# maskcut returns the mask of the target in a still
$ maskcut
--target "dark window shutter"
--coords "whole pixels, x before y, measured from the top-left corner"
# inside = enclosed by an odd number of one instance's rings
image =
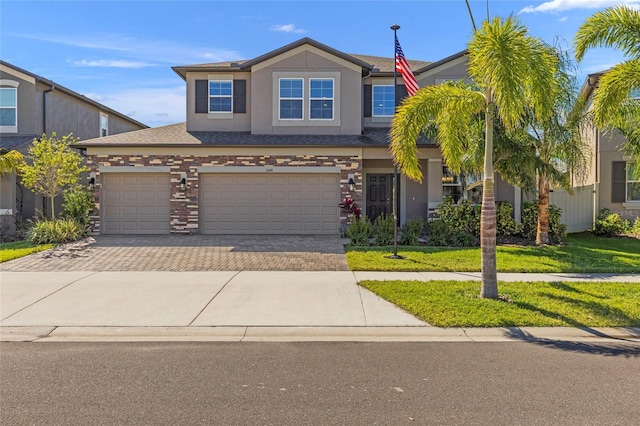
[[[408,96],[408,92],[405,85],[398,85],[395,90],[396,100],[396,106],[400,105],[403,99],[407,97]]]
[[[246,80],[233,80],[233,113],[246,113]]]
[[[372,115],[372,86],[370,85],[365,85],[364,88],[364,117],[371,117]]]
[[[612,187],[611,202],[615,203],[626,202],[626,162],[622,161],[614,161],[612,164]]]
[[[209,113],[208,97],[208,80],[195,80],[195,113]]]

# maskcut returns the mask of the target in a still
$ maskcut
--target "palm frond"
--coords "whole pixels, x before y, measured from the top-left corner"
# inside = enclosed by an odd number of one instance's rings
[[[419,90],[414,96],[406,98],[392,121],[390,151],[397,165],[408,178],[421,182],[422,174],[418,160],[416,143],[418,139],[430,125],[435,125],[437,129],[437,140],[441,147],[448,166],[454,170],[459,169],[459,165],[463,158],[464,152],[462,141],[467,134],[472,118],[482,110],[485,102],[482,94],[462,86],[451,84],[445,84],[436,86],[429,86]]]
[[[608,8],[593,15],[586,20],[577,31],[574,41],[575,56],[578,61],[582,60],[587,50],[597,47],[613,47],[619,49],[627,56],[634,58],[640,58],[640,12],[623,5]]]
[[[595,121],[598,126],[606,127],[620,121],[640,123],[640,107],[634,108],[637,103],[629,102],[630,93],[633,89],[640,88],[640,58],[626,61],[613,67],[600,77],[599,86],[596,88],[593,101],[593,106]]]

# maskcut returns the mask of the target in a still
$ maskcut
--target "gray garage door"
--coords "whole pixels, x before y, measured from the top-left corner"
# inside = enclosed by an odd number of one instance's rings
[[[101,205],[102,215],[100,232],[106,234],[165,234],[170,232],[170,177],[168,173],[161,174],[143,173],[104,173],[101,179],[103,184]]]
[[[339,174],[283,174],[215,173],[200,175],[200,229],[202,233],[215,234],[334,234],[338,232],[339,216]]]

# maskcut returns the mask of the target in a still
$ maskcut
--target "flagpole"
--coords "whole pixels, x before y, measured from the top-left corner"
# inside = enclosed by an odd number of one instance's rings
[[[398,168],[394,159],[394,169],[392,195],[393,203],[392,209],[394,222],[394,248],[393,255],[389,258],[396,259],[401,259],[402,257],[398,255],[398,228],[397,205]],[[396,49],[397,31],[401,27],[397,24],[393,24],[390,28],[394,33],[394,109],[394,115],[397,105],[397,54]]]

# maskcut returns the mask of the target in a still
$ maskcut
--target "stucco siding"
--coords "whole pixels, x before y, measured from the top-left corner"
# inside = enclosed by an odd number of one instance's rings
[[[265,67],[260,67],[252,72],[251,103],[251,132],[255,134],[360,134],[362,129],[362,81],[360,72],[340,63],[337,57],[335,61],[311,51],[304,50],[291,56],[288,56]],[[303,103],[303,110],[306,116],[301,120],[282,121],[278,119],[278,103],[277,80],[280,75],[293,78],[304,78],[304,85],[305,97]],[[308,78],[324,78],[324,76],[334,79],[334,119],[330,121],[316,121],[308,119]]]
[[[252,77],[251,73],[245,72],[240,72],[224,74],[221,79],[246,80],[246,103],[247,107],[245,113],[220,114],[214,117],[206,113],[195,113],[195,92],[196,80],[204,80],[215,79],[215,74],[211,74],[206,72],[191,72],[187,74],[187,97],[186,95],[187,127],[187,131],[249,131],[251,128],[251,111],[252,97],[251,93],[252,81]]]

